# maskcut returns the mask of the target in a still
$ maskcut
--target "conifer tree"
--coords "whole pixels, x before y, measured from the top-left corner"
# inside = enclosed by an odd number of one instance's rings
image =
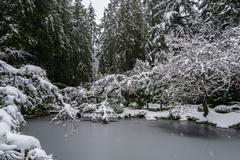
[[[146,52],[148,56],[146,57],[152,66],[156,65],[158,63],[166,63],[169,57],[168,52],[168,47],[165,40],[166,35],[170,35],[176,37],[188,37],[192,36],[193,32],[193,25],[195,22],[195,18],[197,15],[197,9],[196,11],[197,2],[192,0],[143,0],[144,8],[145,18],[148,23],[148,40],[145,47]]]
[[[98,39],[99,31],[98,26],[96,22],[96,16],[95,11],[92,5],[92,3],[90,3],[87,12],[87,18],[88,26],[90,31],[91,41],[91,49],[92,63],[92,67],[93,75],[92,79],[95,80],[98,76],[98,61],[97,57],[98,47]]]
[[[102,51],[100,61],[101,66],[100,67],[102,73],[121,73],[129,70],[133,68],[135,63],[138,58],[144,60],[145,58],[144,46],[146,38],[146,25],[143,16],[142,5],[140,0],[122,0],[120,1],[112,0],[109,5],[105,12],[105,15],[103,19],[103,29],[101,51]]]
[[[88,19],[87,12],[83,5],[82,4],[81,0],[76,0],[74,5],[73,8],[73,15],[72,22],[73,29],[71,35],[71,43],[74,50],[73,55],[72,53],[70,61],[72,65],[71,70],[72,68],[72,73],[73,79],[75,82],[87,82],[91,81],[92,75],[92,56],[91,58],[92,49],[91,32],[88,25]]]
[[[5,0],[0,2],[0,46],[0,50],[3,51],[7,48],[12,48],[16,50],[21,50],[30,53],[32,56],[31,61],[26,61],[26,63],[33,63],[39,65],[48,71],[49,78],[55,82],[59,82],[71,85],[78,85],[80,81],[91,81],[91,51],[92,47],[90,30],[88,26],[86,10],[81,3],[81,1],[76,1],[76,5],[72,6],[72,1],[68,0],[21,0],[17,1],[11,0]],[[25,62],[19,62],[15,59],[7,61],[11,64],[20,64]]]
[[[117,0],[110,0],[110,2],[104,12],[104,16],[102,20],[101,27],[100,25],[101,30],[100,39],[100,53],[98,54],[99,64],[99,70],[102,74],[107,73],[113,73],[118,70],[116,61],[117,63],[116,57],[117,59],[117,46],[118,42],[117,31],[117,23],[116,19],[117,19],[116,13],[118,9],[119,3],[121,1]]]
[[[161,27],[161,20],[163,19],[160,14],[156,14],[159,12],[157,6],[159,2],[158,0],[145,0],[143,1],[144,9],[145,19],[148,25],[148,37],[147,42],[145,46],[145,50],[147,55],[147,59],[150,63],[153,66],[157,64],[158,63],[163,63],[167,61],[167,46],[166,46],[164,33]]]

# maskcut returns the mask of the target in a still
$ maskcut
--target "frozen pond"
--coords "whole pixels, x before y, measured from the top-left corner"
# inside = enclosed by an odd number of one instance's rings
[[[77,124],[78,132],[66,137],[66,134],[69,134],[72,126],[49,125],[49,118],[41,118],[43,119],[29,120],[26,127],[23,132],[36,137],[40,140],[43,147],[48,153],[52,153],[56,159],[61,160],[176,160],[236,160],[240,159],[240,131],[230,130],[218,129],[204,125],[198,125],[194,123],[182,121],[181,122],[177,121],[161,120],[157,121],[137,120],[123,120],[105,125],[103,124],[82,121]]]

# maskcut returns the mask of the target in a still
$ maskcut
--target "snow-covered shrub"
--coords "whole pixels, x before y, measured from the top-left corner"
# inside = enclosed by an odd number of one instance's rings
[[[134,67],[130,72],[130,75],[142,74],[140,73],[145,72],[150,72],[151,71],[151,67],[149,63],[150,62],[145,61],[147,62],[142,61],[137,59],[137,60]]]
[[[171,75],[171,79],[173,86],[173,91],[176,96],[172,97],[181,100],[192,98],[196,101],[200,100],[200,99],[208,101],[207,98],[222,98],[229,88],[231,75],[230,69],[231,61],[231,55],[224,54],[224,52],[221,52],[216,44],[210,44],[209,42],[196,40],[190,43],[186,43],[184,48],[180,56],[174,57],[171,64],[172,70]]]
[[[110,98],[113,97],[121,99],[122,97],[121,88],[123,83],[126,83],[127,76],[119,74],[115,75],[109,75],[93,83],[92,87],[90,89],[91,94],[95,97],[99,97],[99,98],[104,100],[106,97],[106,96]]]
[[[64,105],[57,115],[55,117],[53,120],[56,120],[62,118],[66,118],[70,117],[71,119],[76,120],[78,112],[80,112],[75,108],[71,107],[71,105],[69,104],[64,103],[63,105]]]
[[[94,97],[96,99],[96,103],[99,103],[104,101],[108,98],[108,102],[112,104],[109,105],[117,105],[120,106],[115,108],[116,110],[114,111],[120,110],[122,109],[118,107],[122,107],[118,104],[125,104],[125,99],[123,95],[123,84],[126,83],[127,77],[127,76],[118,74],[120,75],[109,75],[93,83],[93,84],[89,91],[93,98]]]
[[[24,122],[25,122],[23,117],[19,111],[18,107],[15,105],[19,105],[23,106],[23,105],[27,100],[27,96],[21,92],[21,91],[14,87],[10,86],[5,86],[7,87],[0,87],[0,97],[2,104],[1,102],[0,109],[0,129],[1,127],[0,136],[0,158],[5,157],[5,159],[19,159],[17,158],[22,159],[26,156],[25,155],[17,152],[18,151],[26,151],[36,147],[40,148],[40,143],[36,139],[21,135],[17,133],[16,133]],[[32,143],[33,141],[38,142],[36,143]]]
[[[156,66],[152,69],[152,80],[153,84],[151,85],[152,97],[152,102],[162,104],[160,105],[171,103],[171,99],[170,96],[169,91],[171,88],[171,84],[170,80],[171,80],[169,73],[172,70],[167,65],[160,64]]]
[[[97,103],[101,102],[107,99],[109,103],[109,104],[115,111],[120,113],[123,107],[121,106],[128,106],[131,102],[135,102],[139,105],[143,107],[145,103],[149,103],[147,102],[151,100],[152,89],[151,91],[152,80],[151,77],[151,72],[143,72],[129,76],[123,75],[117,74],[119,75],[109,75],[93,83],[93,84],[89,92],[90,92],[92,96],[96,98]]]
[[[214,108],[214,111],[218,113],[225,113],[236,112],[240,112],[240,104],[239,103],[235,104],[231,104],[231,103],[227,105],[219,105]]]
[[[87,89],[80,87],[67,87],[65,88],[61,91],[65,102],[71,104],[72,107],[76,108],[80,107],[81,104],[86,103],[90,101],[91,96],[87,90]]]
[[[220,45],[219,46],[223,52],[224,52],[230,56],[231,56],[231,68],[229,68],[231,72],[231,83],[230,90],[228,95],[228,99],[231,101],[240,101],[240,59],[240,54],[239,56],[240,50],[240,25],[226,30],[221,34],[221,37],[219,41]]]
[[[106,100],[98,104],[86,104],[82,111],[82,118],[85,119],[95,121],[100,121],[106,123],[112,121],[114,121],[118,118],[117,115],[112,108],[111,106],[110,108],[109,102]]]
[[[26,102],[19,102],[20,104],[21,103],[21,110],[28,114],[34,114],[35,111],[41,109],[41,110],[45,110],[51,108],[61,108],[62,105],[63,107],[63,98],[61,94],[60,95],[60,90],[47,79],[47,75],[45,70],[41,69],[40,67],[29,65],[24,66],[18,69],[10,65],[9,65],[3,61],[0,61],[0,86],[6,87],[7,91],[13,91],[13,87],[17,88],[23,93],[27,96],[27,100],[22,98],[22,100],[25,100]],[[14,100],[14,101],[18,102],[18,98]],[[0,90],[2,90],[1,87]]]
[[[23,160],[23,159],[28,156],[24,153],[32,152],[31,151],[36,149],[37,147],[40,151],[41,150],[41,146],[39,141],[35,138],[30,136],[22,135],[19,132],[20,127],[25,123],[24,119],[22,115],[19,110],[20,107],[16,107],[19,106],[23,106],[26,102],[28,97],[24,94],[18,89],[14,87],[10,86],[5,86],[7,87],[1,87],[0,90],[0,97],[2,104],[1,102],[0,109],[0,159],[7,160]],[[45,153],[45,157],[50,157],[46,155]],[[38,160],[36,159],[31,159],[34,160]]]
[[[124,85],[123,88],[124,92],[124,96],[128,104],[132,102],[134,102],[138,103],[138,105],[142,106],[142,107],[149,102],[152,101],[152,91],[153,83],[152,76],[152,72],[141,72],[141,73],[133,75],[129,77],[128,77],[127,81]]]
[[[232,111],[231,107],[224,105],[219,105],[215,107],[214,110],[215,112],[220,113],[230,113]]]
[[[27,101],[27,96],[21,92],[21,91],[14,87],[10,86],[5,86],[7,87],[0,87],[0,102],[1,100],[0,109],[0,119],[3,123],[4,122],[14,129],[18,129],[22,126],[21,125],[25,123],[24,119],[17,106],[22,107]]]
[[[7,106],[5,105],[15,104],[23,106],[27,101],[27,96],[21,92],[21,91],[14,87],[10,86],[6,86],[4,87],[0,87],[0,97],[1,105]]]
[[[26,158],[26,159],[33,160],[53,160],[52,156],[51,155],[47,155],[45,151],[41,149],[37,148],[34,149],[30,151],[29,152]]]

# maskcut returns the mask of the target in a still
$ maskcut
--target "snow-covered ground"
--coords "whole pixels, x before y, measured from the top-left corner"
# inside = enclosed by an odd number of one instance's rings
[[[234,126],[240,124],[240,113],[238,112],[222,113],[217,113],[214,109],[210,109],[209,112],[208,116],[206,117],[203,116],[203,112],[199,112],[198,109],[201,106],[195,105],[177,105],[168,110],[156,112],[145,110],[134,110],[129,108],[125,108],[123,113],[119,115],[121,118],[130,117],[128,116],[135,117],[143,116],[148,120],[167,119],[171,119],[175,117],[180,120],[193,120],[197,122],[198,123],[208,123],[223,128],[229,128]],[[233,106],[222,106],[224,105],[220,106],[225,108],[230,108]]]

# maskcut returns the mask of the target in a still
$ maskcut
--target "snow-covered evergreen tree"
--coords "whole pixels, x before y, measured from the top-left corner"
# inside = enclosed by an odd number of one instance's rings
[[[122,0],[120,1],[111,1],[106,11],[105,12],[105,16],[103,20],[103,27],[102,42],[101,49],[102,47],[101,54],[100,63],[103,64],[100,68],[102,73],[115,73],[124,72],[129,70],[133,68],[136,61],[136,59],[145,59],[144,47],[146,36],[146,24],[144,23],[142,7],[141,1],[137,0],[130,1],[128,0]]]
[[[175,36],[185,36],[191,34],[191,27],[193,24],[197,13],[196,9],[198,2],[197,4],[195,0],[163,0],[159,2],[159,4],[155,7],[158,8],[158,13],[157,11],[156,15],[161,15],[162,19],[161,25],[165,32],[171,34]]]
[[[116,70],[117,72],[117,54],[116,56],[117,50],[117,45],[119,42],[117,35],[117,23],[116,18],[117,20],[116,13],[117,9],[118,11],[119,5],[119,1],[117,0],[111,0],[104,12],[104,16],[102,19],[101,27],[100,44],[101,49],[99,55],[98,53],[99,63],[99,71],[104,74],[105,73],[114,73]]]
[[[159,1],[157,0],[143,0],[144,8],[145,19],[148,25],[148,37],[147,42],[145,46],[145,50],[147,54],[147,59],[153,67],[157,63],[163,63],[167,61],[167,46],[166,46],[164,34],[160,25],[162,17],[157,14],[158,13],[158,9],[156,6],[158,5]]]
[[[120,72],[129,71],[127,70],[133,69],[137,59],[139,59],[144,60],[146,56],[145,55],[144,48],[146,37],[146,24],[143,17],[142,4],[140,0],[136,0],[128,1],[130,0],[125,0],[120,3],[119,10],[117,14],[118,28],[117,32],[120,39],[120,43],[118,46],[119,51],[118,53],[118,57],[120,57],[120,64],[119,61]]]
[[[98,76],[98,57],[97,59],[98,45],[99,44],[98,42],[99,28],[96,22],[96,16],[95,11],[92,5],[92,3],[90,3],[87,12],[87,20],[90,31],[91,37],[91,47],[92,63],[93,76],[92,79],[95,80]]]
[[[40,0],[36,1],[32,0],[27,1],[23,0],[17,1],[5,0],[0,2],[1,7],[0,30],[0,49],[6,56],[5,60],[12,64],[33,63],[38,64],[48,70],[49,78],[54,81],[72,85],[78,85],[80,81],[89,81],[92,79],[91,68],[91,57],[90,53],[92,47],[90,31],[89,27],[87,27],[88,23],[86,9],[82,6],[81,1],[76,1],[77,7],[76,5],[72,6],[72,1],[68,0]],[[18,58],[19,54],[12,56],[13,51],[8,53],[9,49],[17,51],[21,51],[21,53],[29,53],[33,56],[25,55]]]
[[[87,12],[83,5],[81,0],[76,0],[74,5],[73,6],[73,10],[72,25],[73,27],[71,35],[71,44],[74,49],[74,51],[71,56],[70,60],[71,66],[72,77],[75,84],[78,82],[87,82],[91,81],[92,77],[92,44],[91,31],[88,25],[88,19]]]
[[[168,52],[168,47],[166,43],[165,36],[166,34],[170,34],[174,36],[190,36],[192,33],[194,21],[197,14],[196,6],[197,4],[195,1],[191,0],[152,0],[144,0],[143,3],[144,4],[145,18],[148,23],[148,40],[145,47],[148,57],[148,59],[152,66],[156,65],[156,63],[166,63],[169,57]]]

